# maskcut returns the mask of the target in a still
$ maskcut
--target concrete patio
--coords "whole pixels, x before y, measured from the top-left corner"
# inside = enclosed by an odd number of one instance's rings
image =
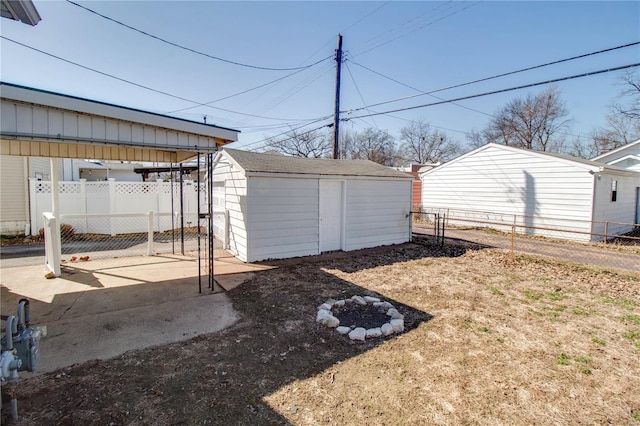
[[[126,352],[189,339],[195,336],[219,331],[235,323],[240,318],[225,293],[269,266],[244,264],[222,249],[214,252],[215,286],[209,289],[207,275],[202,276],[199,290],[197,258],[174,255],[146,256],[67,263],[62,267],[62,277],[45,279],[46,267],[42,265],[3,267],[0,271],[1,315],[15,315],[19,299],[27,297],[30,301],[30,313],[32,326],[47,326],[47,335],[41,342],[39,372],[48,372],[94,359],[106,359],[118,356]]]

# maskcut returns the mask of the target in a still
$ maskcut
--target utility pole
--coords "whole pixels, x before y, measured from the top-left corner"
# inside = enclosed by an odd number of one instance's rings
[[[336,80],[335,103],[334,122],[333,129],[334,127],[333,148],[333,158],[338,160],[339,156],[339,123],[340,119],[339,114],[340,92],[341,65],[342,63],[342,35],[338,34],[336,54],[335,56],[336,64]]]

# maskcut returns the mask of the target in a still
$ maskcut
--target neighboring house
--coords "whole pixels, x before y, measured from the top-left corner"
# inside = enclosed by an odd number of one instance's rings
[[[49,181],[51,172],[50,167],[50,159],[42,157],[25,157],[0,155],[0,234],[5,235],[23,234],[28,235],[32,230],[28,229],[30,223],[29,188],[29,178],[41,181]],[[142,175],[134,172],[140,164],[104,163],[100,164],[78,159],[57,159],[58,173],[64,183],[84,179],[88,181],[104,181],[110,178],[120,181],[142,182]]]
[[[635,171],[640,172],[640,139],[636,141],[622,146],[593,158],[592,161],[596,161]]]
[[[268,259],[297,257],[337,250],[345,251],[411,241],[411,225],[410,218],[412,176],[367,160],[342,160],[297,158],[277,155],[225,149],[218,153],[214,161],[213,192],[214,219],[224,212],[228,218],[226,229],[213,219],[216,237],[227,242],[228,249],[242,261],[251,262]]]
[[[604,235],[618,235],[634,230],[633,223],[639,223],[638,193],[640,186],[640,173],[613,166],[563,155],[521,149],[491,143],[459,157],[445,164],[421,174],[423,184],[422,203],[423,209],[448,209],[451,217],[458,211],[477,221],[512,223],[525,233],[535,235],[543,235],[581,241],[602,241]],[[559,228],[570,232],[557,232]]]
[[[0,234],[5,235],[30,234],[29,179],[49,181],[50,177],[50,159],[41,157],[25,157],[0,155]],[[63,177],[63,163],[61,159],[58,163],[58,174]]]
[[[101,163],[85,161],[76,165],[79,177],[88,181],[104,181],[112,178],[118,181],[139,182],[143,182],[143,176],[134,170],[143,166],[141,164],[125,163],[115,163],[103,162]],[[80,160],[74,160],[77,162]]]
[[[428,170],[441,164],[442,163],[426,164],[422,164],[412,163],[410,166],[397,168],[399,170],[404,172],[408,174],[414,178],[412,185],[412,208],[415,212],[420,208],[421,204],[422,188],[422,182],[420,178],[420,172]]]

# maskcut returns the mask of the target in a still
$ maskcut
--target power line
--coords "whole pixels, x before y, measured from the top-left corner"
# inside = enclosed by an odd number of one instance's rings
[[[322,59],[312,64],[298,67],[286,67],[280,68],[259,66],[248,64],[226,59],[193,49],[170,41],[134,27],[100,13],[70,0],[65,0],[69,3],[91,13],[117,24],[136,32],[164,43],[208,58],[230,64],[254,69],[274,71],[290,71],[306,69],[315,65],[329,58]]]
[[[329,67],[317,69],[314,74],[309,75],[303,80],[299,82],[275,98],[265,104],[260,111],[261,115],[273,109],[315,82],[327,73],[333,67],[329,66]],[[243,106],[245,107],[256,101],[257,97]],[[248,120],[246,124],[250,123],[253,120]]]
[[[387,34],[392,33],[399,29],[402,30],[406,30],[411,23],[420,19],[424,17],[432,12],[445,6],[446,5],[452,5],[454,8],[453,0],[450,0],[445,3],[442,3],[433,8],[406,21],[373,37],[372,37],[365,41],[365,45],[377,39],[381,38]]]
[[[262,144],[266,146],[266,145],[270,139],[273,139],[291,132],[294,132],[302,128],[323,120],[325,120],[332,116],[327,116],[322,118],[292,129],[286,131],[262,140],[256,141],[246,144],[241,147],[243,149],[250,146],[258,144]],[[312,129],[297,135],[297,136],[301,136],[326,127],[332,127],[334,123],[329,123]],[[294,138],[290,137],[283,140],[289,140]],[[255,150],[259,148],[255,148],[251,150]]]
[[[168,114],[187,110],[195,108],[201,106],[207,106],[211,104],[247,93],[278,82],[301,72],[309,68],[305,68],[298,70],[279,78],[257,86],[237,93],[220,98],[204,103],[168,112]],[[328,57],[323,60],[324,62],[330,58]]]
[[[337,33],[343,33],[347,30],[353,27],[363,21],[370,16],[374,14],[381,9],[392,2],[389,0],[378,7],[374,10],[368,13],[368,14],[349,25]],[[317,50],[313,53],[306,59],[301,63],[303,63],[310,59],[327,46],[336,40],[332,37],[324,44]]]
[[[419,92],[419,95],[413,95],[416,96],[426,94],[436,99],[441,100],[445,99],[440,97],[416,88],[407,84],[401,82],[369,68],[355,62],[351,61],[355,65],[359,66],[375,74],[413,90]],[[456,103],[452,103],[452,104],[461,108],[465,109],[484,115],[488,116],[492,116],[492,115],[479,110]]]
[[[374,46],[368,49],[358,53],[353,56],[361,55],[370,52],[370,51],[383,46],[406,36],[417,31],[441,21],[447,18],[457,14],[463,11],[480,3],[480,1],[471,4],[432,21],[428,23],[398,36],[389,40]]]
[[[366,103],[359,88],[353,75],[349,67],[347,62],[345,60],[345,65],[358,94],[361,100],[363,105],[366,105]],[[377,124],[373,118],[372,119],[372,124],[376,127],[378,127]],[[366,110],[370,112],[369,108]]]
[[[513,91],[548,84],[595,75],[627,69],[640,66],[640,63],[626,65],[602,70],[548,80],[541,82],[527,84],[514,87],[471,95],[448,100],[439,101],[434,103],[417,105],[408,107],[356,116],[345,119],[346,120],[381,115],[398,112],[422,108],[432,106],[464,100]]]
[[[381,102],[374,104],[368,106],[373,107],[386,104],[391,103],[440,92],[473,84],[532,70],[570,61],[625,48],[640,44],[640,41],[627,44],[575,56],[538,65],[528,67],[492,76],[454,85],[439,89],[403,97]],[[371,69],[352,60],[350,60],[353,64],[366,69],[385,78],[388,78],[397,83],[416,90],[413,88],[389,77],[384,76],[376,71]],[[351,111],[357,111],[365,108],[360,108]]]
[[[304,120],[306,119],[288,118],[279,118],[262,116],[240,112],[218,107],[211,106],[206,104],[156,89],[101,71],[58,56],[50,53],[22,43],[4,36],[0,35],[0,38],[37,52],[51,57],[70,64],[99,74],[143,89],[167,96],[184,101],[207,107],[213,109],[240,115],[271,120],[286,121]]]

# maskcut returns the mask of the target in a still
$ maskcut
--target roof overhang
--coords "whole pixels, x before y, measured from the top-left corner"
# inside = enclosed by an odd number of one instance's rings
[[[81,98],[0,82],[0,125],[0,154],[60,158],[87,158],[107,160],[143,161],[175,163],[191,159],[199,153],[213,153],[221,146],[236,141],[239,132],[235,130]]]
[[[1,0],[0,11],[0,15],[3,17],[22,22],[29,25],[34,26],[41,20],[41,18],[35,6],[31,0]]]

